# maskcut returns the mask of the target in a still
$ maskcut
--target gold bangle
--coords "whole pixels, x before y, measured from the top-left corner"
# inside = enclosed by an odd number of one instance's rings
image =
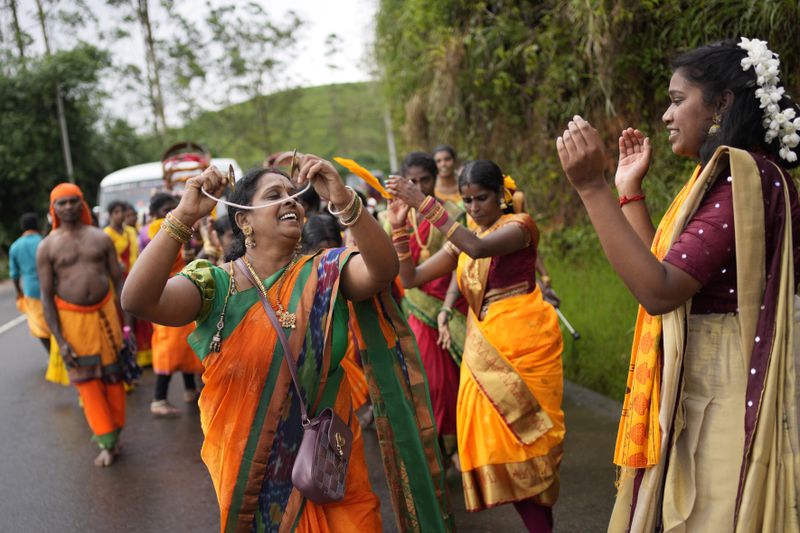
[[[166,215],[165,219],[172,223],[175,226],[180,229],[184,232],[189,233],[193,233],[193,228],[187,225],[181,221],[170,211]]]
[[[351,199],[348,203],[347,206],[340,211],[334,211],[331,207],[332,203],[328,201],[328,205],[327,207],[330,214],[336,217],[340,217],[352,209],[356,200],[358,196],[354,190],[350,186],[346,186],[346,189],[350,191],[352,195]]]
[[[166,234],[174,240],[183,245],[189,242],[190,236],[180,233],[175,227],[168,225],[166,221],[162,222],[161,229],[164,230]]]
[[[397,254],[398,258],[398,260],[402,261],[405,260],[410,259],[412,258],[412,254],[409,252],[402,252],[404,253],[399,253]]]
[[[347,227],[351,226],[357,222],[361,215],[363,211],[363,204],[359,196],[354,193],[354,197],[355,201],[353,209],[352,207],[352,212],[348,213],[348,217],[345,216],[339,217],[339,221],[343,226]]]
[[[417,211],[421,213],[426,210],[428,205],[432,202],[435,202],[435,199],[431,196],[426,196],[424,200],[422,201],[417,209]]]
[[[449,241],[451,237],[460,226],[457,222],[453,222],[453,223],[450,228],[445,234],[445,239]]]

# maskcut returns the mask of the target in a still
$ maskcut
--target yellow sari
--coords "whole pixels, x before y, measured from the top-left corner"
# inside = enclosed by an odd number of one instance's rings
[[[531,498],[539,505],[552,506],[558,497],[559,485],[558,470],[563,452],[562,444],[565,433],[564,417],[561,406],[563,392],[562,341],[555,310],[542,299],[541,291],[535,285],[531,293],[519,283],[487,290],[491,261],[515,260],[513,255],[496,258],[473,259],[462,253],[459,257],[457,274],[460,288],[470,306],[460,379],[457,419],[458,444],[466,506],[469,511],[477,511],[502,504]],[[530,215],[504,215],[481,237],[509,223],[520,224],[530,232],[534,256],[538,232]]]

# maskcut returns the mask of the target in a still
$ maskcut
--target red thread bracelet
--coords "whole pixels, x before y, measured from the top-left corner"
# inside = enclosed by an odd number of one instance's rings
[[[629,197],[624,195],[619,197],[619,203],[620,207],[632,202],[645,200],[646,196],[642,194]]]

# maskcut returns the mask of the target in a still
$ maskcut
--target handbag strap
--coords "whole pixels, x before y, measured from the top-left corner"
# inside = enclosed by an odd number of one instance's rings
[[[298,381],[296,364],[283,328],[280,323],[273,308],[259,288],[258,282],[254,279],[253,275],[245,265],[241,257],[235,261],[235,264],[256,289],[260,297],[261,303],[275,330],[283,347],[284,357],[290,372],[294,386],[296,390],[300,404],[302,425],[304,426],[308,425],[309,421],[306,407]]]

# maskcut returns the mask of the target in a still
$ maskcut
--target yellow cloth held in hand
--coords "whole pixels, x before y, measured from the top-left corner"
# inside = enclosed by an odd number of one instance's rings
[[[639,305],[633,341],[632,351],[626,390],[614,455],[614,464],[625,467],[640,468],[652,466],[658,463],[660,458],[661,434],[659,423],[659,405],[661,376],[662,328],[662,316],[651,316],[643,307]],[[698,166],[690,179],[681,190],[660,222],[651,247],[651,251],[659,261],[663,260],[670,248],[677,218],[682,207],[700,173],[702,167]]]
[[[62,359],[58,345],[54,337],[51,336],[50,351],[48,366],[46,371],[45,378],[48,381],[65,386],[69,386],[70,384],[68,373]]]

